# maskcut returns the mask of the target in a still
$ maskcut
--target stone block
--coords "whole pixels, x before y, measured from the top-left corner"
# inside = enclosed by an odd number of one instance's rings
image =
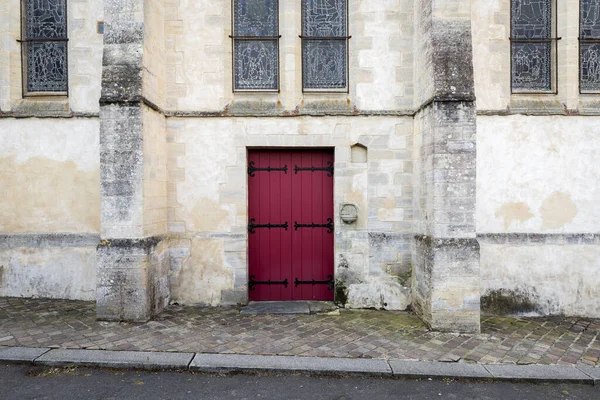
[[[87,366],[92,367],[117,368],[130,368],[158,370],[165,369],[186,369],[194,356],[194,353],[154,352],[115,351],[99,350],[66,349],[54,349],[37,358],[35,363],[39,365],[58,366],[66,366],[75,365],[83,367]]]
[[[367,283],[357,284],[352,284],[348,286],[347,301],[345,306],[348,308],[373,308],[383,310],[406,310],[411,304],[411,289],[404,287],[388,278],[380,278],[382,279],[371,278]]]
[[[190,369],[208,372],[225,372],[229,371],[252,372],[265,372],[327,374],[344,375],[348,374],[375,375],[391,375],[391,369],[385,360],[366,359],[303,357],[281,356],[258,356],[236,355],[204,354],[198,354],[190,365]]]

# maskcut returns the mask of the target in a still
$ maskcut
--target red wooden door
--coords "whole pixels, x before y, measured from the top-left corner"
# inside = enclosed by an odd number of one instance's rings
[[[308,300],[334,300],[333,283],[334,244],[333,209],[333,152],[326,150],[251,150],[248,154],[249,207],[248,224],[249,250],[249,298],[253,301]]]

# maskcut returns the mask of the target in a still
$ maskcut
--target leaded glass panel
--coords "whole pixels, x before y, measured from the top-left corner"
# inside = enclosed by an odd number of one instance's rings
[[[580,15],[580,90],[590,92],[600,92],[600,0],[581,0]]]
[[[303,36],[312,37],[342,37],[347,36],[347,0],[303,0]]]
[[[67,38],[66,8],[66,0],[26,0],[26,28],[25,33],[27,39],[46,39]]]
[[[512,74],[513,88],[535,91],[549,91],[552,89],[551,80],[551,43],[513,43],[512,66]]]
[[[234,90],[259,90],[274,91],[278,90],[279,82],[278,16],[278,0],[233,0],[233,25],[234,81]]]
[[[303,83],[305,89],[343,89],[347,87],[347,40],[303,40]]]
[[[513,90],[522,91],[532,91],[548,92],[553,89],[552,74],[552,61],[553,57],[552,50],[555,42],[552,38],[552,0],[511,0],[511,51],[512,63],[511,77]]]
[[[512,0],[511,28],[512,32],[512,37],[516,39],[547,39],[551,38],[551,29],[552,13],[551,0]]]
[[[236,40],[234,45],[235,47],[235,85],[236,89],[245,90],[277,90],[278,86],[278,45],[277,40]]]
[[[67,91],[67,33],[66,0],[24,0],[24,36],[23,51],[25,78],[25,91],[29,93],[42,92],[56,92],[61,93]]]
[[[600,0],[581,0],[581,5],[580,9],[581,13],[580,18],[580,39],[600,39]]]
[[[234,0],[234,34],[237,36],[278,36],[278,0]]]

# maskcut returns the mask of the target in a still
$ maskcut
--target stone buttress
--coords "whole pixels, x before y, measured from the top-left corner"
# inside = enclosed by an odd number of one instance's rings
[[[154,92],[146,87],[144,74],[154,74],[152,68],[146,65],[144,54],[147,50],[143,39],[150,33],[144,23],[149,12],[157,12],[156,4],[146,0],[107,0],[105,4],[105,27],[100,108],[101,220],[101,240],[97,252],[97,318],[103,320],[146,321],[162,310],[169,300],[168,271],[168,247],[162,236],[166,231],[166,211],[152,205],[160,204],[163,192],[166,199],[166,160],[155,152],[163,146],[164,130],[164,117],[145,94]]]
[[[422,97],[420,107],[415,118],[415,234],[413,252],[413,307],[432,329],[445,331],[476,332],[480,331],[479,247],[476,237],[475,221],[476,177],[476,116],[472,54],[470,3],[465,1],[423,0],[417,17],[421,31],[417,33],[416,49],[425,74],[421,89],[426,95]]]

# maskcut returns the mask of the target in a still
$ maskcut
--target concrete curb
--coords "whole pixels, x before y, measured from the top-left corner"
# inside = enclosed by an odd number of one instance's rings
[[[438,379],[483,380],[513,382],[600,384],[600,368],[584,366],[542,365],[520,365],[498,364],[494,365],[397,360],[279,356],[189,353],[118,351],[75,349],[64,349],[9,347],[0,346],[0,363],[26,363],[35,365],[58,366],[73,366],[159,370],[185,370],[215,373],[274,373],[283,374],[300,373],[312,375],[358,376],[375,376],[395,378],[422,379],[427,378]]]

